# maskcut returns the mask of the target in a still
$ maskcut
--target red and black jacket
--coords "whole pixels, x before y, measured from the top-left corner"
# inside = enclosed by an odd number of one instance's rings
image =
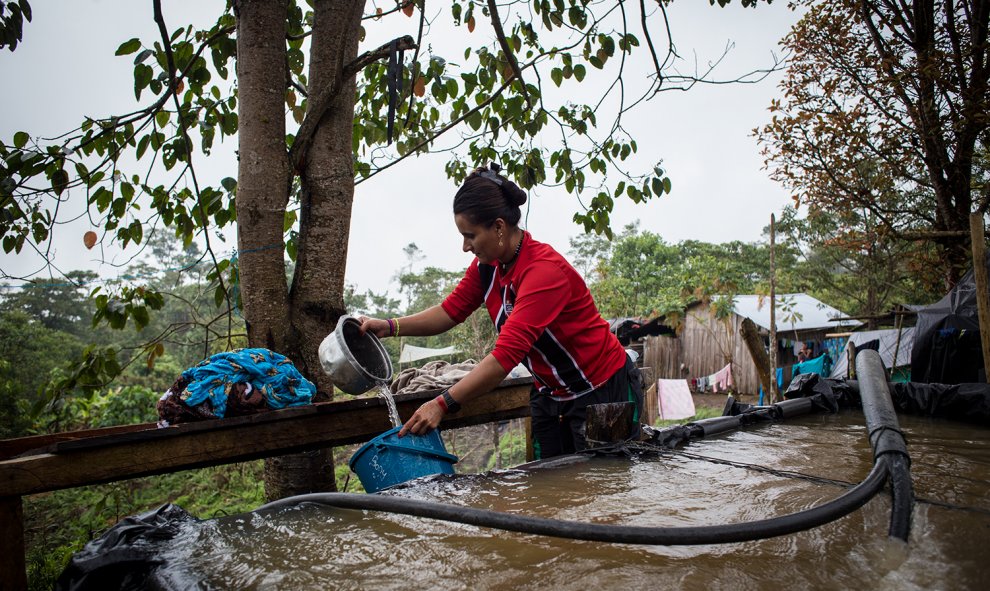
[[[440,305],[456,323],[462,322],[482,304],[486,305],[499,337],[492,353],[507,373],[521,362],[530,370],[540,391],[565,400],[586,394],[599,387],[624,366],[626,357],[625,351],[598,311],[584,281],[572,266],[550,246],[534,240],[526,231],[517,261],[503,276],[500,266],[482,264],[475,259],[456,288]]]

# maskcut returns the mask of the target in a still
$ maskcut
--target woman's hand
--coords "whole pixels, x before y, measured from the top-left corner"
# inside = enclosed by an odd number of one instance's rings
[[[434,398],[420,406],[414,414],[403,426],[397,436],[402,437],[409,432],[418,435],[423,435],[430,432],[438,426],[444,414],[443,410]]]
[[[362,335],[369,332],[380,338],[391,336],[391,331],[390,326],[387,320],[371,318],[363,316],[359,316],[357,320],[361,323],[359,329]]]

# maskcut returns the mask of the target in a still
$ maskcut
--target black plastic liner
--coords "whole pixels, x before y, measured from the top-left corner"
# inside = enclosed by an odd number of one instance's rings
[[[82,550],[74,554],[69,563],[55,584],[56,591],[74,591],[88,589],[138,590],[151,588],[154,571],[165,563],[160,556],[163,542],[172,540],[185,524],[201,521],[177,505],[167,504],[152,511],[123,519],[110,529],[102,536],[87,543]]]
[[[919,383],[961,384],[985,381],[986,371],[982,354],[978,313],[978,298],[974,272],[971,268],[941,300],[918,311],[912,356],[912,379]],[[990,250],[983,265],[990,271]]]
[[[911,382],[893,382],[888,385],[895,410],[900,413],[950,419],[990,426],[990,384],[971,383],[950,385],[946,384],[930,384]],[[803,374],[794,379],[784,394],[785,399],[810,398],[817,409],[829,412],[836,412],[841,408],[861,408],[858,380],[824,379],[814,374]]]

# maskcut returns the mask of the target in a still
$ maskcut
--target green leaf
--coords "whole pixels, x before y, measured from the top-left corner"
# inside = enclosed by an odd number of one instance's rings
[[[156,123],[159,128],[164,128],[168,123],[170,119],[170,112],[164,109],[157,112],[155,116]]]
[[[221,180],[221,184],[226,191],[231,192],[235,192],[237,185],[237,180],[231,177],[226,177]]]
[[[482,118],[480,112],[474,111],[466,118],[467,122],[473,130],[477,131],[481,126],[482,122]]]
[[[573,73],[578,82],[582,82],[585,77],[586,73],[586,68],[580,64],[576,64],[573,69]]]
[[[137,38],[132,38],[119,46],[115,53],[116,56],[127,55],[136,52],[141,46],[141,41]]]
[[[671,182],[668,176],[663,179],[663,184],[664,192],[668,194],[671,192]]]
[[[129,226],[131,238],[135,243],[140,243],[143,237],[143,226],[139,221],[135,220]]]
[[[69,182],[69,177],[67,172],[63,169],[59,169],[52,174],[51,178],[52,188],[56,194],[60,196],[67,187]]]
[[[150,321],[150,315],[145,306],[136,306],[131,310],[131,315],[135,323],[136,328],[139,330],[148,325]]]
[[[215,290],[214,298],[215,300],[215,305],[219,308],[225,300],[226,293],[222,286],[218,285]]]
[[[138,54],[135,58],[134,63],[135,65],[140,63],[144,61],[149,57],[153,55],[153,51],[150,49],[145,49]]]
[[[150,136],[145,134],[138,142],[136,153],[136,157],[139,161],[144,154],[148,146],[150,141]]]
[[[29,136],[26,132],[21,131],[14,133],[13,141],[15,148],[23,148],[27,143],[29,139]]]
[[[289,67],[291,72],[298,74],[303,70],[305,59],[304,53],[300,49],[292,48],[287,51],[286,56]]]
[[[562,70],[558,68],[554,68],[551,72],[551,78],[555,84],[558,88],[561,84],[563,79],[563,74]]]

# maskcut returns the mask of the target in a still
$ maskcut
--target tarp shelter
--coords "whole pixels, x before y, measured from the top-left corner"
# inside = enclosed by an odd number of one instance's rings
[[[914,344],[915,327],[905,327],[901,329],[886,329],[870,331],[856,332],[849,335],[846,346],[861,346],[874,340],[879,341],[877,349],[884,365],[888,370],[911,365],[911,355]],[[848,355],[844,353],[836,356],[829,378],[845,378],[849,376]]]
[[[458,352],[455,346],[451,346],[443,348],[429,348],[403,344],[400,352],[399,363],[409,363],[430,358],[454,354]]]
[[[977,304],[977,297],[974,273],[970,270],[949,293],[936,303],[919,310],[911,362],[913,382],[927,383],[956,384],[986,382],[986,371],[983,360]],[[990,271],[990,256],[984,262]]]
[[[863,323],[851,319],[836,321],[837,318],[846,318],[846,314],[828,305],[805,293],[777,294],[776,299],[776,329],[778,333],[854,327]],[[741,317],[749,317],[758,327],[770,330],[770,300],[768,296],[752,295],[740,295],[735,297],[733,311]]]

